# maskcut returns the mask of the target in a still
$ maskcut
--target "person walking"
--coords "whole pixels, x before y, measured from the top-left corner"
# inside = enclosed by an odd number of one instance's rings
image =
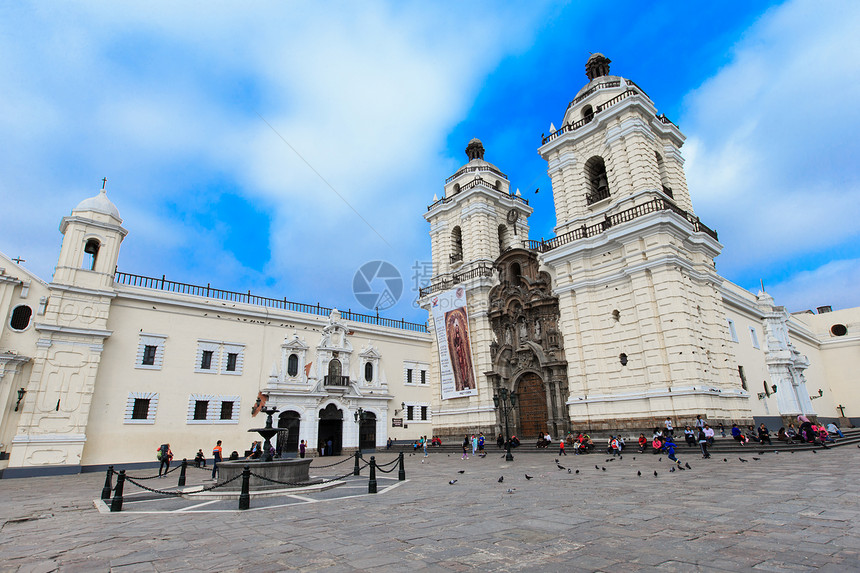
[[[463,452],[461,459],[468,459],[468,452],[470,441],[469,442],[469,437],[470,436],[466,435],[463,442],[462,446]]]
[[[707,459],[711,457],[708,451],[708,439],[706,435],[703,427],[700,427],[698,431],[698,442],[701,448],[703,456],[703,459]]]
[[[559,456],[564,455],[566,456],[565,447],[565,441],[563,438],[559,440]]]
[[[164,476],[169,472],[170,462],[173,456],[172,451],[171,453],[169,442],[161,445],[157,451],[157,458],[160,462],[158,476],[162,477],[162,470],[164,470]]]
[[[426,435],[422,437],[422,444],[424,457],[428,457],[428,453],[427,449],[428,445],[428,439]]]
[[[471,437],[471,442],[472,452],[473,456],[476,455],[477,449],[477,438],[474,434]]]
[[[301,439],[299,447],[299,452],[300,458],[305,458],[306,451],[307,445],[305,441]]]
[[[218,440],[215,447],[213,449],[213,455],[214,459],[212,471],[212,480],[216,479],[218,469],[218,463],[222,461],[222,441]]]

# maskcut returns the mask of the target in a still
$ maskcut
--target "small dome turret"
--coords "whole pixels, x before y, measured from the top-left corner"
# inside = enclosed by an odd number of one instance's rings
[[[589,80],[593,80],[598,77],[604,76],[608,76],[610,72],[609,65],[612,61],[606,57],[601,53],[594,53],[588,59],[585,66],[586,74]]]
[[[477,159],[483,160],[484,154],[485,151],[481,141],[477,138],[473,138],[468,144],[465,151],[470,161]]]
[[[96,196],[85,199],[78,204],[73,210],[73,212],[82,211],[87,211],[101,213],[109,215],[120,221],[121,219],[118,209],[106,196],[106,191],[103,187]]]

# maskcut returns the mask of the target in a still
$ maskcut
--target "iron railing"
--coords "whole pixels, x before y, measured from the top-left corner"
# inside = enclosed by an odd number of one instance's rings
[[[476,178],[461,187],[457,193],[471,189],[479,185],[482,185],[489,189],[491,189],[508,197],[519,201],[526,205],[529,204],[528,200],[520,196],[514,194],[506,193],[496,188],[487,181],[478,176]],[[450,196],[444,197],[436,201],[427,207],[427,211],[431,210],[438,205],[450,202],[453,199],[454,195]]]
[[[497,175],[506,180],[507,180],[507,175],[489,166],[465,166],[454,174],[447,178],[445,182],[446,184],[452,181],[464,173],[483,172],[489,172]]]
[[[116,271],[113,283],[123,285],[228,301],[326,317],[330,315],[333,308],[322,306],[318,303],[315,305],[290,301],[285,298],[277,299],[255,295],[250,292],[243,293],[214,288],[209,284],[203,286],[167,280],[165,274],[160,278],[138,275]],[[345,320],[359,323],[400,329],[418,332],[428,332],[427,324],[407,322],[404,318],[399,320],[361,313],[354,313],[349,309],[341,312],[341,317]]]
[[[718,241],[718,236],[716,232],[700,222],[699,218],[694,215],[683,210],[667,199],[656,198],[650,201],[604,218],[604,220],[589,226],[583,225],[579,228],[573,230],[548,240],[528,240],[528,249],[540,252],[547,252],[571,242],[585,238],[595,236],[618,224],[630,221],[642,216],[659,211],[668,210],[672,211],[684,218],[692,224],[694,232],[703,232]]]
[[[493,275],[494,270],[492,266],[482,265],[466,270],[460,273],[453,273],[451,277],[442,280],[423,288],[419,289],[419,297],[422,297],[451,288],[455,285],[467,280],[480,277],[489,277]]]
[[[349,386],[350,381],[349,376],[335,375],[337,376],[328,375],[324,375],[324,386],[334,386],[345,387]]]
[[[591,205],[602,200],[606,199],[610,197],[610,193],[608,187],[604,187],[606,188],[600,189],[586,195],[586,201],[587,205]]]

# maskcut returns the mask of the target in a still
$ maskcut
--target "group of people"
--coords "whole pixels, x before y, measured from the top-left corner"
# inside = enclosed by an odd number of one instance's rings
[[[473,456],[477,455],[483,457],[486,455],[484,450],[485,444],[485,438],[483,433],[476,434],[466,435],[462,444],[463,452],[462,459],[468,459],[468,452],[470,448]]]

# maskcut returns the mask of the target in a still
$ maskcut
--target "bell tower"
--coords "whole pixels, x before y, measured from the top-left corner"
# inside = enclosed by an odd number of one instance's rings
[[[59,473],[73,473],[79,471],[82,454],[87,440],[86,429],[104,342],[111,334],[108,323],[111,302],[114,297],[113,279],[121,242],[127,234],[116,206],[109,200],[104,187],[97,195],[81,202],[61,221],[60,230],[64,236],[43,319],[33,325],[39,335],[30,378],[27,384],[27,397],[34,397],[24,402],[16,434],[12,441],[9,466],[3,473],[27,475],[27,467],[50,466]]]
[[[492,370],[490,352],[493,334],[488,317],[489,290],[498,282],[492,265],[501,254],[513,248],[521,247],[528,238],[528,218],[533,210],[518,191],[512,193],[509,179],[498,167],[484,160],[485,149],[479,139],[471,139],[466,148],[467,162],[445,181],[443,198],[435,198],[424,216],[430,225],[433,277],[429,286],[420,290],[420,305],[430,312],[429,322],[431,333],[436,333],[431,305],[433,297],[457,287],[464,289],[468,314],[469,336],[476,392],[468,396],[443,398],[439,384],[441,367],[438,342],[434,335],[431,365],[431,380],[436,386],[432,406],[434,433],[444,436],[456,436],[481,431],[488,435],[496,428],[492,381],[486,374]]]
[[[567,362],[569,393],[567,403],[571,424],[600,429],[652,426],[667,416],[682,420],[701,414],[713,420],[751,420],[747,396],[731,367],[726,318],[719,288],[723,279],[715,272],[714,259],[722,249],[715,232],[700,222],[692,210],[680,150],[685,138],[676,125],[658,111],[646,93],[635,82],[609,73],[610,59],[596,52],[586,63],[587,82],[568,105],[560,128],[544,137],[539,152],[548,163],[556,212],[556,238],[530,244],[552,277],[553,293],[559,297],[560,322]]]

